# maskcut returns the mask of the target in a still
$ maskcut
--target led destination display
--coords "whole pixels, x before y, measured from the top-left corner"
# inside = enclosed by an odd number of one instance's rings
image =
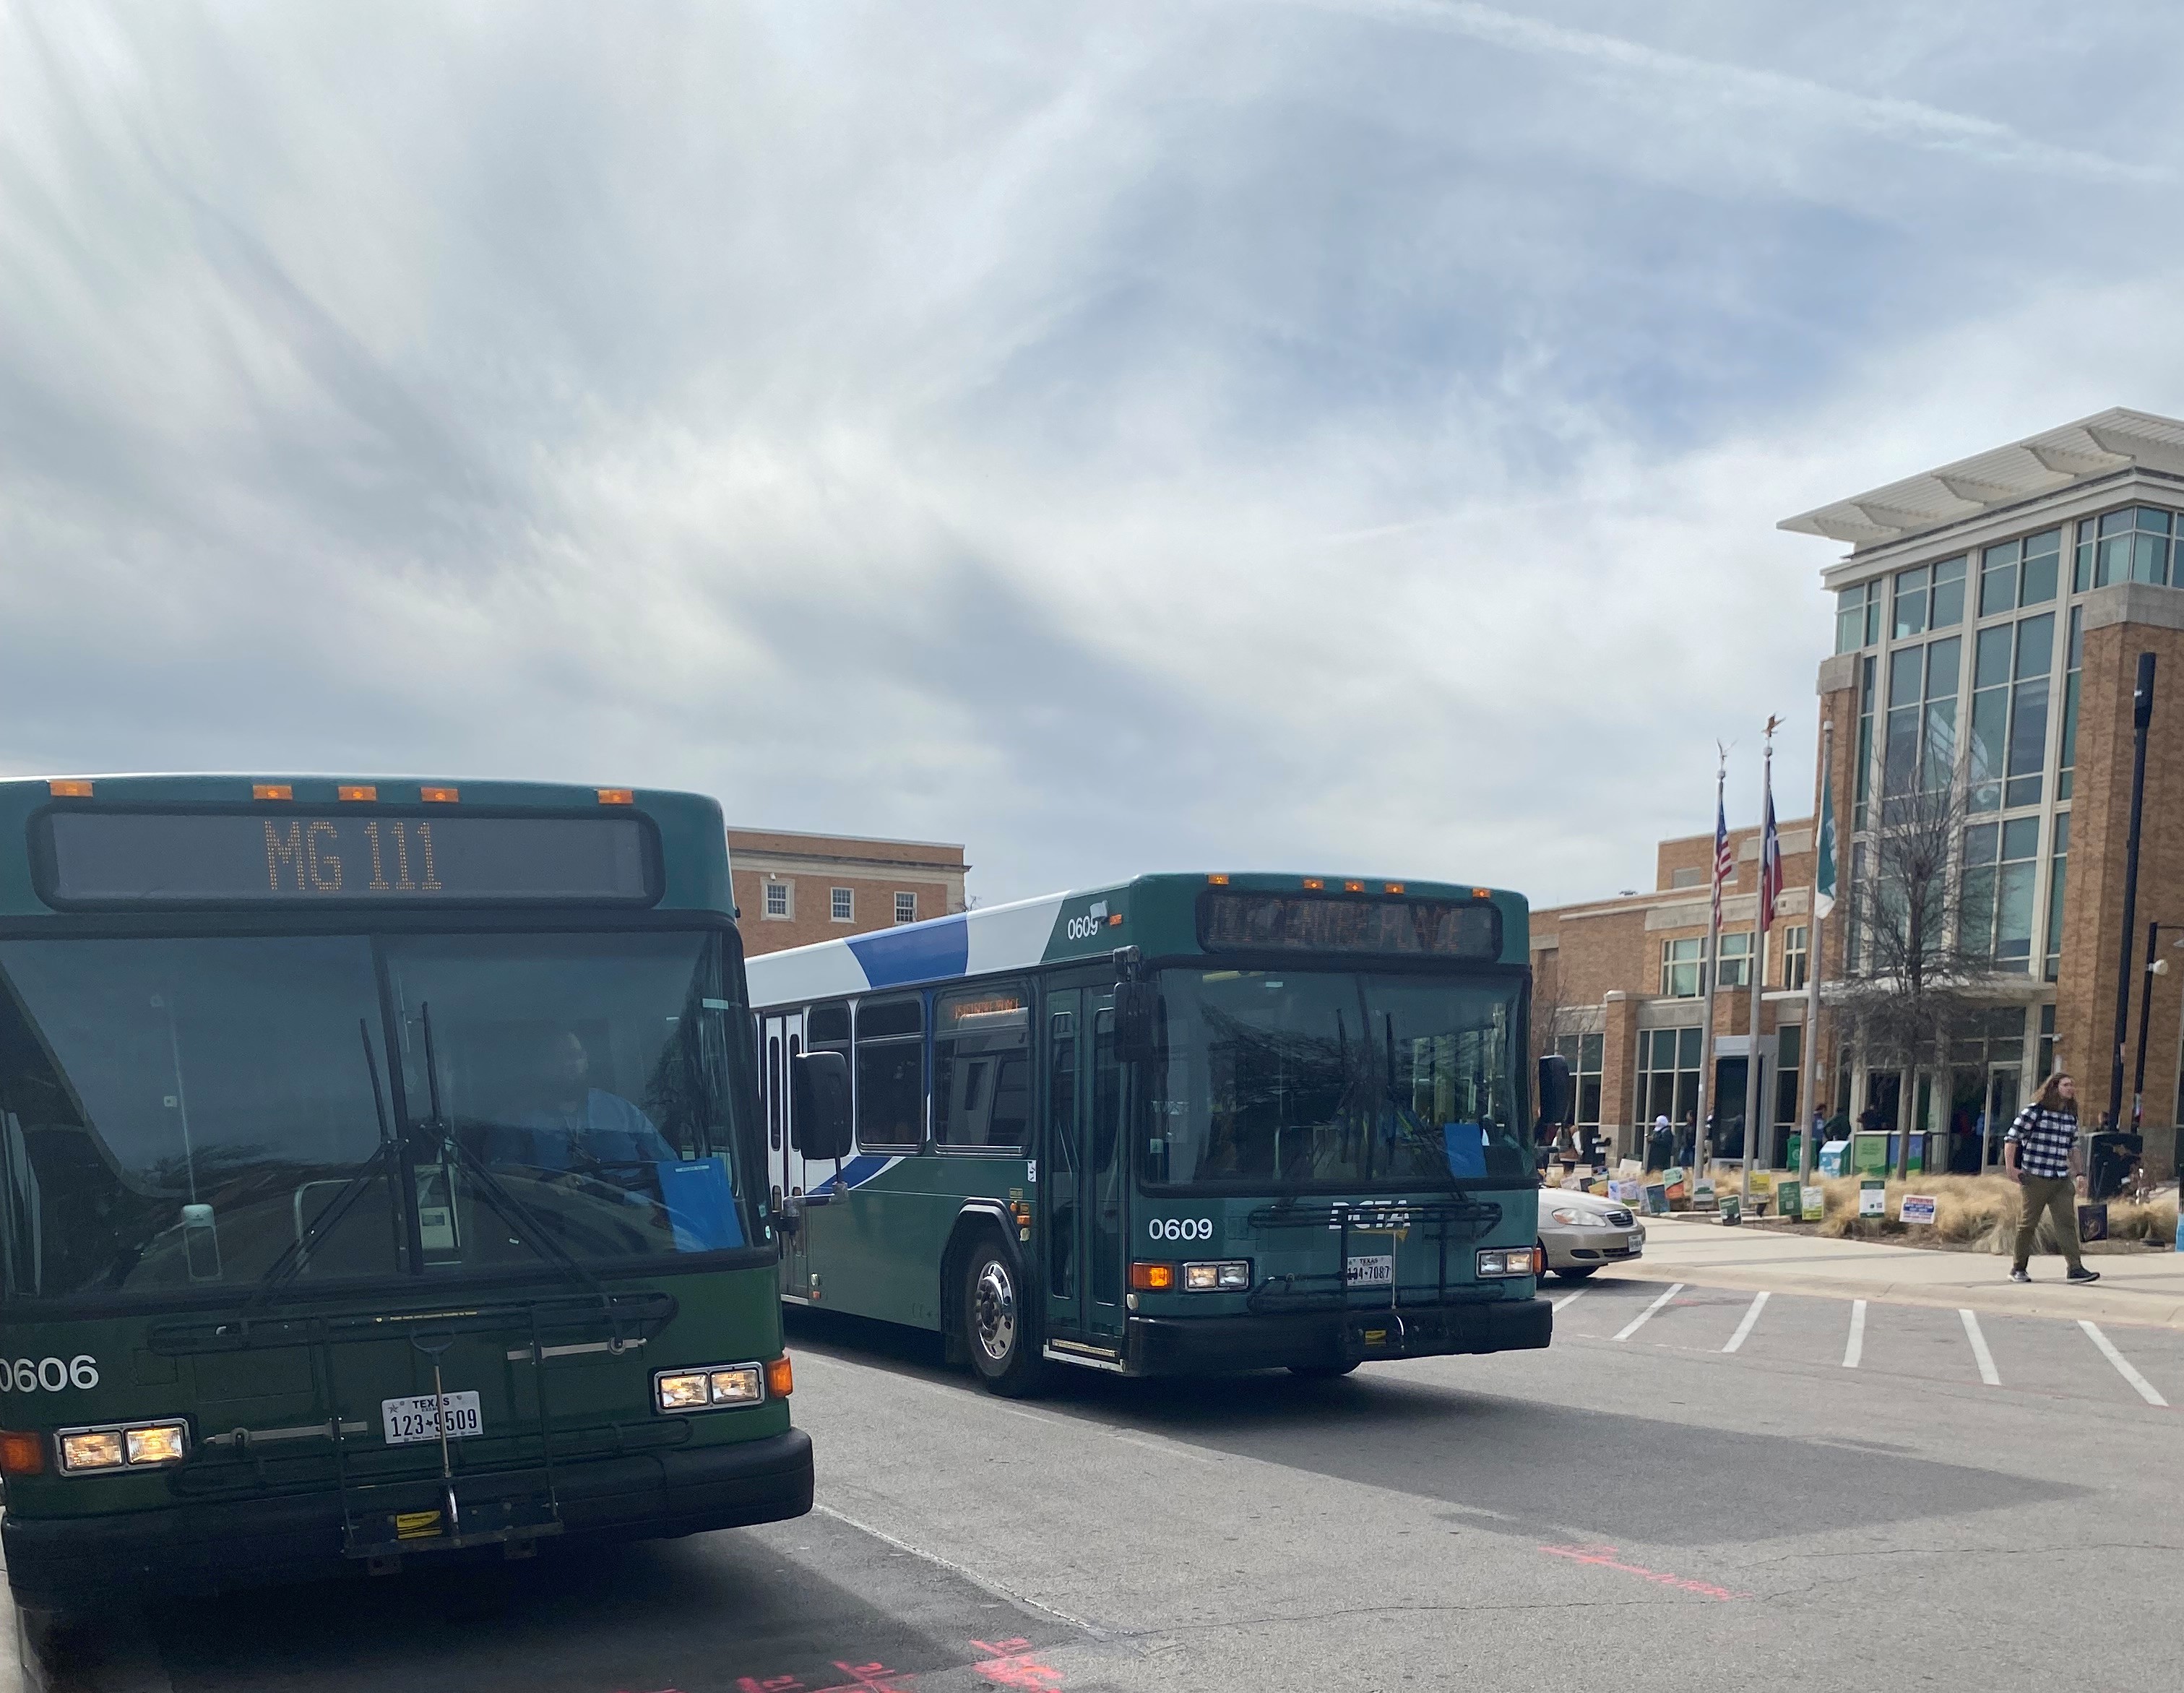
[[[47,813],[32,829],[42,897],[60,906],[146,906],[175,905],[650,903],[656,896],[649,827],[638,816],[590,817],[430,816],[285,812],[279,814],[61,811]]]

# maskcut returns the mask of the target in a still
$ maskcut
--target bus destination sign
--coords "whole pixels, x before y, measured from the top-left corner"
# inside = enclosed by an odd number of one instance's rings
[[[329,904],[649,904],[657,895],[648,827],[640,818],[280,813],[106,812],[61,810],[45,813],[37,829],[41,894],[61,907]]]
[[[1201,896],[1199,922],[1201,945],[1208,951],[1224,952],[1261,950],[1405,955],[1490,962],[1499,959],[1502,940],[1499,911],[1490,902],[1239,892],[1209,892]]]

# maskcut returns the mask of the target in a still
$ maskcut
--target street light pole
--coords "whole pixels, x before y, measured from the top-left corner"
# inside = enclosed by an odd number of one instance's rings
[[[2137,1133],[2142,1128],[2142,1100],[2152,987],[2155,977],[2168,974],[2169,962],[2157,955],[2158,933],[2164,925],[2157,921],[2148,923],[2147,938],[2147,963],[2143,974],[2134,1074],[2132,1130]],[[2165,926],[2175,929],[2178,925],[2171,924]],[[2184,941],[2172,944],[2184,946]]]
[[[2117,1127],[2124,1080],[2124,1044],[2130,1008],[2129,994],[2133,962],[2133,946],[2148,738],[2153,699],[2156,654],[2149,651],[2138,655],[2133,706],[2134,764],[2126,851],[2126,879],[2109,1094],[2104,1128],[2112,1130]]]

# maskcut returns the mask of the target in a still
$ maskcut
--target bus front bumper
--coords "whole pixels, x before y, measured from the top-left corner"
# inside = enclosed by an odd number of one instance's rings
[[[8,1578],[18,1603],[26,1607],[97,1610],[143,1591],[203,1592],[280,1580],[310,1579],[359,1569],[359,1560],[344,1555],[344,1513],[338,1493],[313,1493],[177,1504],[157,1510],[78,1518],[0,1518]],[[664,1538],[790,1518],[809,1512],[813,1496],[812,1449],[808,1434],[794,1428],[764,1440],[555,1465],[553,1484],[563,1537]],[[512,1479],[482,1472],[458,1479],[459,1498],[485,1494]],[[427,1540],[405,1544],[404,1553],[430,1554],[433,1545]]]
[[[1147,1375],[1208,1373],[1290,1366],[1329,1367],[1354,1362],[1544,1348],[1550,1344],[1553,1316],[1550,1300],[1535,1295],[1527,1299],[1402,1308],[1399,1313],[1362,1309],[1186,1318],[1132,1317],[1128,1323],[1129,1373]]]

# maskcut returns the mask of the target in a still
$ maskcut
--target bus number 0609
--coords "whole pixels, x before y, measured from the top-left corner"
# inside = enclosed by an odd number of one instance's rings
[[[0,1392],[60,1391],[71,1387],[85,1390],[97,1386],[100,1379],[95,1359],[92,1355],[79,1355],[66,1362],[51,1356],[41,1361],[0,1359]]]
[[[1156,1240],[1211,1240],[1213,1231],[1211,1218],[1178,1219],[1171,1217],[1151,1219],[1148,1225],[1149,1238]]]

